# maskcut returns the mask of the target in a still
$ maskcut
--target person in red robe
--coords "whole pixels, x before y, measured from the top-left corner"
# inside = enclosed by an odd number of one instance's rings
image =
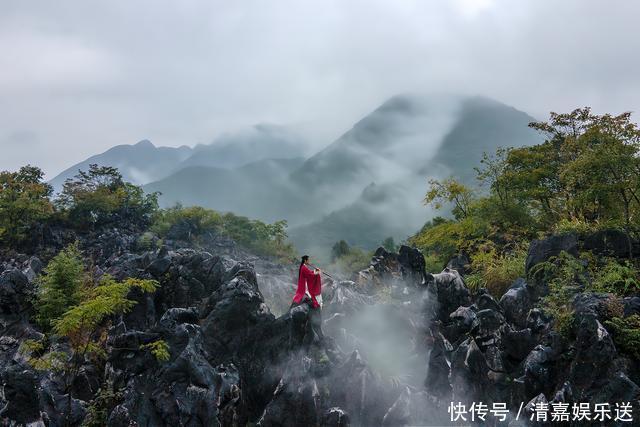
[[[317,308],[321,306],[318,300],[319,298],[321,302],[321,270],[317,268],[312,269],[309,265],[309,255],[303,255],[299,269],[297,289],[293,299],[293,304],[299,304],[304,298],[306,293],[310,296],[313,308]]]

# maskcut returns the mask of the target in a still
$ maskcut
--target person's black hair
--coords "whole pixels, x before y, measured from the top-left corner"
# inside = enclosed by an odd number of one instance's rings
[[[301,258],[301,262],[300,267],[302,267],[302,266],[305,262],[306,261],[310,258],[309,257],[308,255],[303,255]]]
[[[300,279],[301,271],[303,264],[304,266],[305,261],[309,259],[309,256],[307,255],[303,255],[301,258],[301,262],[299,268],[299,273],[298,280]]]

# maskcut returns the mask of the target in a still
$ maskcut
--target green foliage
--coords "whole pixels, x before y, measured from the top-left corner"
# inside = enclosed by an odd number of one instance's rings
[[[81,297],[80,293],[84,278],[84,266],[77,242],[64,249],[49,262],[42,275],[38,279],[39,286],[36,307],[36,320],[43,329],[49,330],[55,321],[71,307],[79,302]]]
[[[28,339],[23,341],[18,351],[26,356],[27,356],[27,361],[34,369],[42,371],[63,371],[65,366],[68,361],[68,356],[66,353],[55,351],[45,353],[45,345],[44,341]]]
[[[132,289],[137,288],[144,292],[153,292],[158,285],[156,281],[129,278],[121,282],[115,281],[112,277],[105,275],[97,286],[87,286],[82,291],[81,298],[77,304],[70,307],[59,317],[52,320],[53,334],[67,338],[73,352],[85,355],[92,354],[99,357],[104,357],[104,350],[101,345],[101,337],[96,334],[98,330],[110,316],[128,312],[137,302],[127,299],[127,296]],[[42,350],[39,344],[29,343],[26,349],[33,352]]]
[[[470,274],[469,274],[464,277],[464,281],[466,285],[471,291],[476,292],[482,288],[487,286],[486,285],[482,272],[475,272]]]
[[[453,220],[433,219],[408,241],[421,249],[432,265],[442,265],[456,253],[463,250],[472,255],[472,273],[464,279],[471,288],[485,286],[496,296],[500,296],[513,279],[523,274],[525,254],[522,249],[516,251],[507,248],[523,248],[530,239],[551,233],[572,232],[583,235],[605,228],[621,229],[630,235],[640,231],[640,132],[637,125],[631,122],[629,112],[618,115],[594,115],[589,108],[581,108],[565,114],[551,113],[549,121],[530,123],[531,127],[546,135],[545,143],[517,148],[501,148],[493,155],[484,155],[476,171],[478,180],[488,192],[478,194],[451,178],[444,181],[431,181],[424,202],[439,208],[446,204],[452,205]],[[570,301],[573,295],[583,289],[626,295],[640,290],[640,277],[635,266],[630,263],[592,259],[587,270],[585,262],[564,253],[536,266],[531,270],[529,279],[549,286],[550,294],[544,299],[545,310],[555,318],[556,328],[569,334],[573,317]]]
[[[397,252],[398,250],[398,246],[397,246],[393,237],[388,237],[382,242],[381,246],[390,252]]]
[[[222,231],[223,223],[222,215],[216,211],[197,206],[191,207],[183,207],[179,204],[174,207],[158,211],[154,217],[150,230],[163,238],[170,234],[173,239],[189,240],[210,235],[214,235]]]
[[[453,204],[452,213],[456,219],[460,219],[468,217],[470,213],[470,206],[473,199],[472,192],[468,187],[452,178],[449,178],[443,181],[433,180],[428,181],[430,186],[424,198],[424,204],[431,205],[437,209],[441,209],[444,204]]]
[[[157,193],[145,195],[142,188],[124,181],[121,175],[116,168],[92,164],[88,171],[81,171],[73,178],[66,181],[61,192],[56,201],[56,205],[62,210],[73,225],[83,229],[89,229],[112,224],[128,224],[141,227],[146,226],[157,209]]]
[[[167,362],[170,358],[169,347],[165,340],[157,340],[150,343],[140,346],[141,350],[149,350],[156,359],[161,362]]]
[[[135,305],[135,301],[127,299],[127,296],[132,289],[137,288],[144,292],[153,292],[158,285],[156,281],[129,278],[121,282],[115,281],[112,277],[105,275],[97,286],[85,290],[85,298],[77,305],[65,312],[63,316],[53,322],[53,330],[58,335],[67,337],[73,349],[78,350],[82,348],[87,348],[93,352],[99,352],[99,347],[92,348],[93,341],[92,336],[96,329],[110,316],[127,312]]]
[[[575,233],[579,235],[583,235],[597,230],[597,225],[582,219],[574,218],[570,219],[562,218],[557,223],[553,225],[553,233],[558,234]]]
[[[158,285],[155,281],[130,278],[120,282],[105,274],[97,286],[88,283],[82,290],[80,301],[75,305],[70,307],[62,316],[52,321],[53,333],[65,339],[69,345],[69,354],[51,351],[43,354],[45,346],[31,342],[23,348],[30,353],[29,363],[36,369],[56,369],[62,371],[65,382],[65,392],[71,400],[71,385],[79,375],[81,366],[88,361],[104,360],[106,356],[106,330],[108,319],[115,315],[126,313],[135,305],[135,301],[127,299],[128,294],[134,289],[138,289],[143,292],[153,292]],[[90,417],[91,425],[100,425],[101,415],[97,413],[96,418]],[[68,424],[71,416],[70,408],[66,415]],[[99,406],[101,402],[94,402]]]
[[[448,260],[443,262],[442,258],[434,253],[432,252],[424,255],[425,261],[425,271],[432,273],[439,273],[445,268],[445,264]]]
[[[585,284],[587,271],[583,262],[564,251],[562,251],[558,256],[550,257],[547,261],[534,265],[529,272],[529,277],[539,283],[556,283],[564,287],[573,287],[580,286]]]
[[[0,171],[0,242],[12,246],[19,245],[28,238],[28,233],[37,223],[50,217],[53,212],[53,206],[49,199],[52,191],[52,187],[43,180],[44,174],[39,168],[31,166],[23,166],[18,172]]]
[[[527,253],[523,246],[504,253],[499,253],[494,245],[484,245],[477,251],[471,255],[473,273],[465,278],[465,283],[472,289],[485,288],[496,298],[500,298],[516,279],[520,277],[524,277],[524,267]]]
[[[502,209],[509,208],[514,202],[514,196],[509,185],[505,180],[505,172],[507,171],[506,158],[509,152],[506,148],[501,147],[496,150],[495,156],[483,153],[480,163],[483,166],[474,168],[476,172],[476,177],[483,187],[490,189],[497,199],[497,205]]]
[[[590,127],[570,145],[580,154],[565,165],[561,174],[561,178],[571,194],[568,205],[576,212],[576,216],[591,219],[618,219],[625,224],[629,224],[633,215],[631,209],[639,207],[636,195],[639,185],[639,175],[638,142],[640,142],[640,133],[635,127],[632,135],[620,135],[620,123],[611,128],[606,124],[597,123]],[[603,116],[597,120],[611,119],[616,120],[625,116],[615,118]]]
[[[87,413],[82,423],[81,427],[101,427],[107,425],[108,417],[111,412],[123,399],[123,393],[119,391],[115,392],[107,388],[101,388],[91,402],[88,408]]]
[[[517,197],[538,212],[541,221],[550,226],[562,219],[592,222],[613,220],[629,226],[640,201],[636,195],[640,187],[640,159],[639,155],[640,131],[635,124],[631,122],[629,113],[613,116],[606,114],[601,116],[593,115],[588,107],[563,114],[551,113],[549,122],[531,123],[532,127],[546,134],[548,138],[544,144],[510,150],[506,158],[505,182],[508,182]]]
[[[540,263],[533,267],[529,273],[530,278],[541,283],[547,283],[549,288],[549,294],[542,299],[543,310],[554,318],[554,326],[557,331],[567,338],[572,336],[574,317],[572,302],[573,298],[587,280],[587,271],[582,261],[563,251],[556,257],[551,257],[548,261]]]
[[[283,259],[290,259],[295,256],[295,252],[291,244],[287,242],[286,221],[277,221],[270,224],[229,213],[220,213],[214,210],[197,207],[183,207],[179,205],[171,208],[157,211],[150,229],[160,237],[193,241],[202,243],[220,234],[231,237],[239,244],[259,254],[274,256]]]
[[[45,350],[45,345],[43,341],[39,340],[27,339],[22,342],[19,349],[19,352],[24,354],[41,353]]]
[[[554,329],[566,338],[570,338],[573,334],[574,314],[571,304],[573,298],[576,292],[575,288],[563,286],[559,281],[553,281],[549,283],[549,294],[543,298],[542,302],[544,311],[554,319]]]
[[[573,311],[568,304],[555,305],[549,302],[545,310],[554,318],[554,329],[569,341],[574,335],[574,329],[575,319]],[[559,295],[563,295],[565,294],[560,292]],[[555,292],[555,287],[551,290]],[[556,298],[554,295],[550,298]],[[557,298],[564,298],[561,296]]]
[[[451,178],[444,181],[431,181],[424,202],[439,208],[446,204],[453,205],[452,214],[458,223],[469,219],[484,226],[480,234],[473,237],[505,242],[516,242],[535,238],[538,234],[570,232],[587,233],[605,227],[621,228],[629,233],[640,231],[640,131],[635,123],[631,123],[629,112],[617,116],[592,114],[590,108],[581,108],[565,114],[550,113],[550,121],[529,124],[533,128],[548,136],[544,143],[518,148],[501,148],[492,156],[485,154],[481,161],[481,167],[476,168],[477,179],[489,192],[481,197],[475,196],[472,190]],[[432,249],[443,258],[455,252],[451,247],[456,246],[457,225],[424,228],[412,240],[427,247],[435,247],[434,236],[439,233],[442,241],[439,245],[448,247]]]
[[[409,240],[409,244],[418,247],[429,259],[433,260],[434,265],[439,265],[444,266],[449,259],[459,251],[469,249],[475,245],[477,239],[489,233],[489,224],[480,218],[468,217],[458,221],[435,218],[424,225],[420,232],[413,236]]]
[[[333,263],[337,259],[349,254],[349,253],[351,249],[347,242],[344,240],[340,240],[333,245],[331,252],[331,260]]]
[[[624,296],[628,295],[632,293],[637,293],[640,289],[640,275],[637,269],[628,261],[620,263],[614,259],[608,259],[603,267],[599,269],[595,272],[593,280],[590,286],[593,291],[601,292],[613,293],[617,295]]]
[[[258,220],[251,220],[245,217],[229,213],[223,214],[223,233],[228,235],[241,245],[253,250],[259,254],[270,255],[283,259],[291,258],[295,255],[295,251],[292,245],[287,242],[287,222],[283,220],[268,224]]]
[[[347,252],[334,259],[332,263],[328,266],[328,270],[332,272],[336,272],[343,276],[348,277],[368,267],[370,264],[373,253],[371,252],[365,251],[357,247],[349,247]]]
[[[145,251],[149,251],[157,249],[157,241],[155,241],[155,235],[151,232],[143,232],[139,237],[137,241],[137,249]]]
[[[492,235],[499,235],[511,241],[529,240],[536,237],[536,232],[539,228],[536,219],[522,202],[515,201],[503,207],[496,195],[492,194],[474,201],[472,205],[472,218],[478,221],[486,222],[489,233],[484,237],[489,237]]]
[[[638,361],[640,361],[640,315],[633,315],[625,318],[619,317],[615,317],[609,321],[605,321],[605,324],[612,332],[614,342],[619,349],[635,358]]]

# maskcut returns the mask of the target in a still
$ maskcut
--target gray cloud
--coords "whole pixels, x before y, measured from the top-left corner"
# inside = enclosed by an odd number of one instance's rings
[[[514,1],[505,0],[403,1],[362,0],[296,1],[159,1],[155,0],[94,2],[81,0],[37,1],[5,0],[0,9],[0,169],[12,169],[26,163],[40,164],[50,177],[71,164],[117,144],[133,143],[146,137],[158,145],[209,143],[217,135],[265,122],[291,126],[311,137],[318,145],[329,142],[388,97],[400,92],[448,91],[491,96],[543,119],[549,110],[563,110],[589,104],[599,111],[639,110],[640,82],[637,78],[639,42],[636,26],[640,3],[620,0]],[[15,134],[37,134],[38,145],[13,143]]]

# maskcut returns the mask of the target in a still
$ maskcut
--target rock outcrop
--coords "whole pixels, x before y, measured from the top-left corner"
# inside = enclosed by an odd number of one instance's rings
[[[555,333],[551,319],[540,308],[541,287],[519,278],[499,301],[483,290],[471,292],[463,279],[469,260],[460,254],[440,272],[426,272],[422,253],[405,245],[395,254],[379,248],[368,268],[359,273],[356,281],[326,281],[323,310],[313,309],[308,301],[289,307],[293,287],[290,269],[245,253],[221,240],[207,248],[194,248],[178,242],[186,230],[175,230],[175,240],[154,251],[136,251],[134,242],[115,233],[89,245],[97,256],[93,274],[156,279],[161,285],[154,294],[130,294],[137,304],[125,315],[113,318],[105,334],[106,358],[101,361],[84,361],[67,393],[62,372],[35,370],[21,346],[25,339],[42,339],[42,332],[32,324],[32,303],[43,262],[33,256],[2,260],[0,272],[0,381],[2,386],[0,418],[5,425],[79,425],[88,419],[111,426],[154,425],[215,426],[289,426],[452,425],[448,411],[450,402],[504,403],[511,411],[507,421],[512,421],[521,403],[527,415],[537,404],[557,402],[637,402],[640,394],[638,366],[618,350],[607,326],[612,295],[582,292],[573,300],[574,320],[570,337]],[[574,235],[533,242],[527,261],[527,269],[563,251],[574,252],[579,244]],[[626,317],[639,312],[638,296],[615,300]],[[158,358],[148,348],[159,341],[166,343],[167,358]],[[65,342],[50,342],[49,347],[65,353]]]

